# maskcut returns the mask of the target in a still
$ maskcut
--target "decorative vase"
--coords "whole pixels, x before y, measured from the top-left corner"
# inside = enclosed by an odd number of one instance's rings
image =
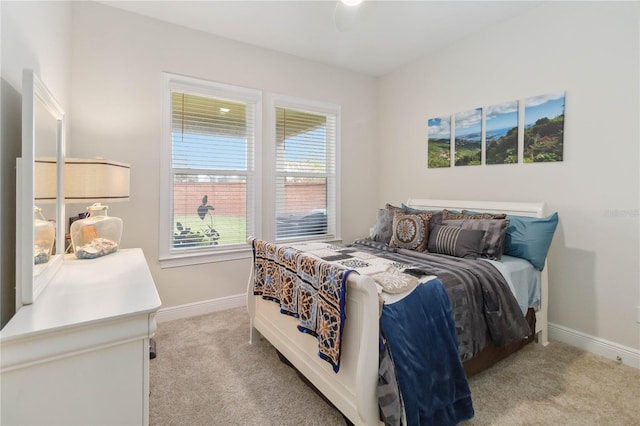
[[[40,208],[34,205],[34,264],[36,265],[46,263],[48,262],[51,255],[55,239],[55,233],[56,233],[54,224],[46,220],[42,214]]]
[[[70,234],[74,252],[78,259],[91,259],[103,256],[117,251],[119,246],[123,227],[123,223],[120,218],[107,215],[108,206],[101,205],[99,202],[87,208],[89,213],[88,217],[73,222],[70,229]]]

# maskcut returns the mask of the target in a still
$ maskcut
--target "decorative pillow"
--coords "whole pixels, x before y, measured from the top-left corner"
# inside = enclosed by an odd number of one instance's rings
[[[509,223],[509,219],[459,219],[455,220],[443,220],[441,225],[461,227],[465,229],[479,230],[484,231],[484,236],[480,250],[479,257],[495,260],[500,260],[504,250],[504,241]]]
[[[443,212],[447,210],[423,210],[417,209],[410,207],[403,203],[402,203],[401,207],[404,212],[409,214],[428,213],[432,214],[430,221],[430,229],[432,229],[434,225],[438,225],[441,223],[443,216]]]
[[[554,213],[546,218],[539,218],[522,216],[508,215],[509,223],[505,240],[505,249],[504,254],[521,258],[528,260],[536,268],[541,271],[543,270],[550,245],[556,228],[558,223],[558,214]]]
[[[446,210],[442,210],[435,213],[432,216],[432,217],[430,221],[430,229],[433,229],[436,225],[441,225],[444,215],[444,211]]]
[[[445,209],[443,212],[443,219],[446,220],[472,219],[505,219],[507,215],[504,213],[485,213],[473,212],[468,210],[464,210],[460,213],[454,213]]]
[[[399,210],[404,212],[405,211],[404,206],[402,207],[395,206],[389,203],[387,203],[385,207],[386,209],[391,210]]]
[[[375,241],[384,243],[389,244],[392,236],[393,226],[393,222],[394,210],[386,209],[379,209],[377,215],[377,219],[372,232],[371,239]]]
[[[460,228],[462,227],[436,225],[430,232],[428,247],[428,251],[430,252],[470,259],[475,259],[478,257],[481,245],[485,232],[480,230],[471,230]]]
[[[426,250],[428,241],[430,213],[412,214],[405,214],[399,211],[396,211],[393,218],[393,234],[389,246],[419,251],[421,252]]]

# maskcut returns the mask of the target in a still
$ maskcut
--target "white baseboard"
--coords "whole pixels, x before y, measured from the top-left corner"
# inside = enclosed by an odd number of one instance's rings
[[[550,340],[556,340],[598,355],[614,360],[620,358],[623,364],[640,369],[640,350],[628,347],[593,336],[565,327],[555,324],[549,322],[548,331]]]
[[[156,321],[159,323],[185,318],[207,314],[243,306],[246,306],[246,293],[216,299],[212,299],[188,304],[169,307],[160,309],[156,315]]]

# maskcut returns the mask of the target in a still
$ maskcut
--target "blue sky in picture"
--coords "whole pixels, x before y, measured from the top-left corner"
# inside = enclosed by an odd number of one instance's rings
[[[518,101],[511,101],[486,107],[486,140],[493,140],[502,137],[511,129],[518,126]],[[553,118],[564,113],[565,101],[564,91],[528,98],[524,101],[525,109],[524,117],[525,127],[531,126],[542,117]],[[461,137],[470,140],[480,140],[481,130],[481,107],[473,110],[455,114],[455,122],[456,138]],[[430,139],[448,138],[450,133],[450,120],[448,116],[428,119],[428,134]]]
[[[503,136],[511,129],[518,126],[518,101],[512,101],[494,105],[486,108],[486,136],[487,140],[497,139]]]
[[[482,109],[477,107],[476,109],[470,110],[455,114],[455,131],[456,140],[464,138],[465,140],[480,142],[481,138],[482,122]]]
[[[545,117],[550,118],[554,118],[564,113],[565,99],[564,92],[560,92],[533,97],[525,100],[525,104],[524,123],[526,128],[534,124],[539,119]]]
[[[435,118],[428,119],[428,135],[429,139],[433,139],[450,138],[450,117],[439,117]]]

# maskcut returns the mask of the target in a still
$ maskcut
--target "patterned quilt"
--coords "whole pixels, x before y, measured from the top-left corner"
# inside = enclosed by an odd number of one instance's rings
[[[348,247],[318,242],[306,242],[288,245],[280,245],[255,239],[253,243],[254,261],[254,294],[279,303],[281,312],[299,319],[298,330],[317,337],[319,344],[319,356],[331,363],[335,372],[339,372],[341,337],[345,315],[344,311],[346,284],[346,277],[353,272],[369,275],[380,287],[383,292],[390,294],[407,293],[418,285],[417,277],[400,272],[411,265],[377,256],[369,252]]]
[[[303,253],[292,246],[282,246],[260,240],[253,240],[254,262],[254,294],[278,303],[282,313],[298,318],[298,330],[317,337],[319,349],[319,356],[330,363],[337,374],[340,364],[341,339],[345,315],[344,310],[345,304],[346,278],[353,271],[342,265],[335,265],[308,254]]]

